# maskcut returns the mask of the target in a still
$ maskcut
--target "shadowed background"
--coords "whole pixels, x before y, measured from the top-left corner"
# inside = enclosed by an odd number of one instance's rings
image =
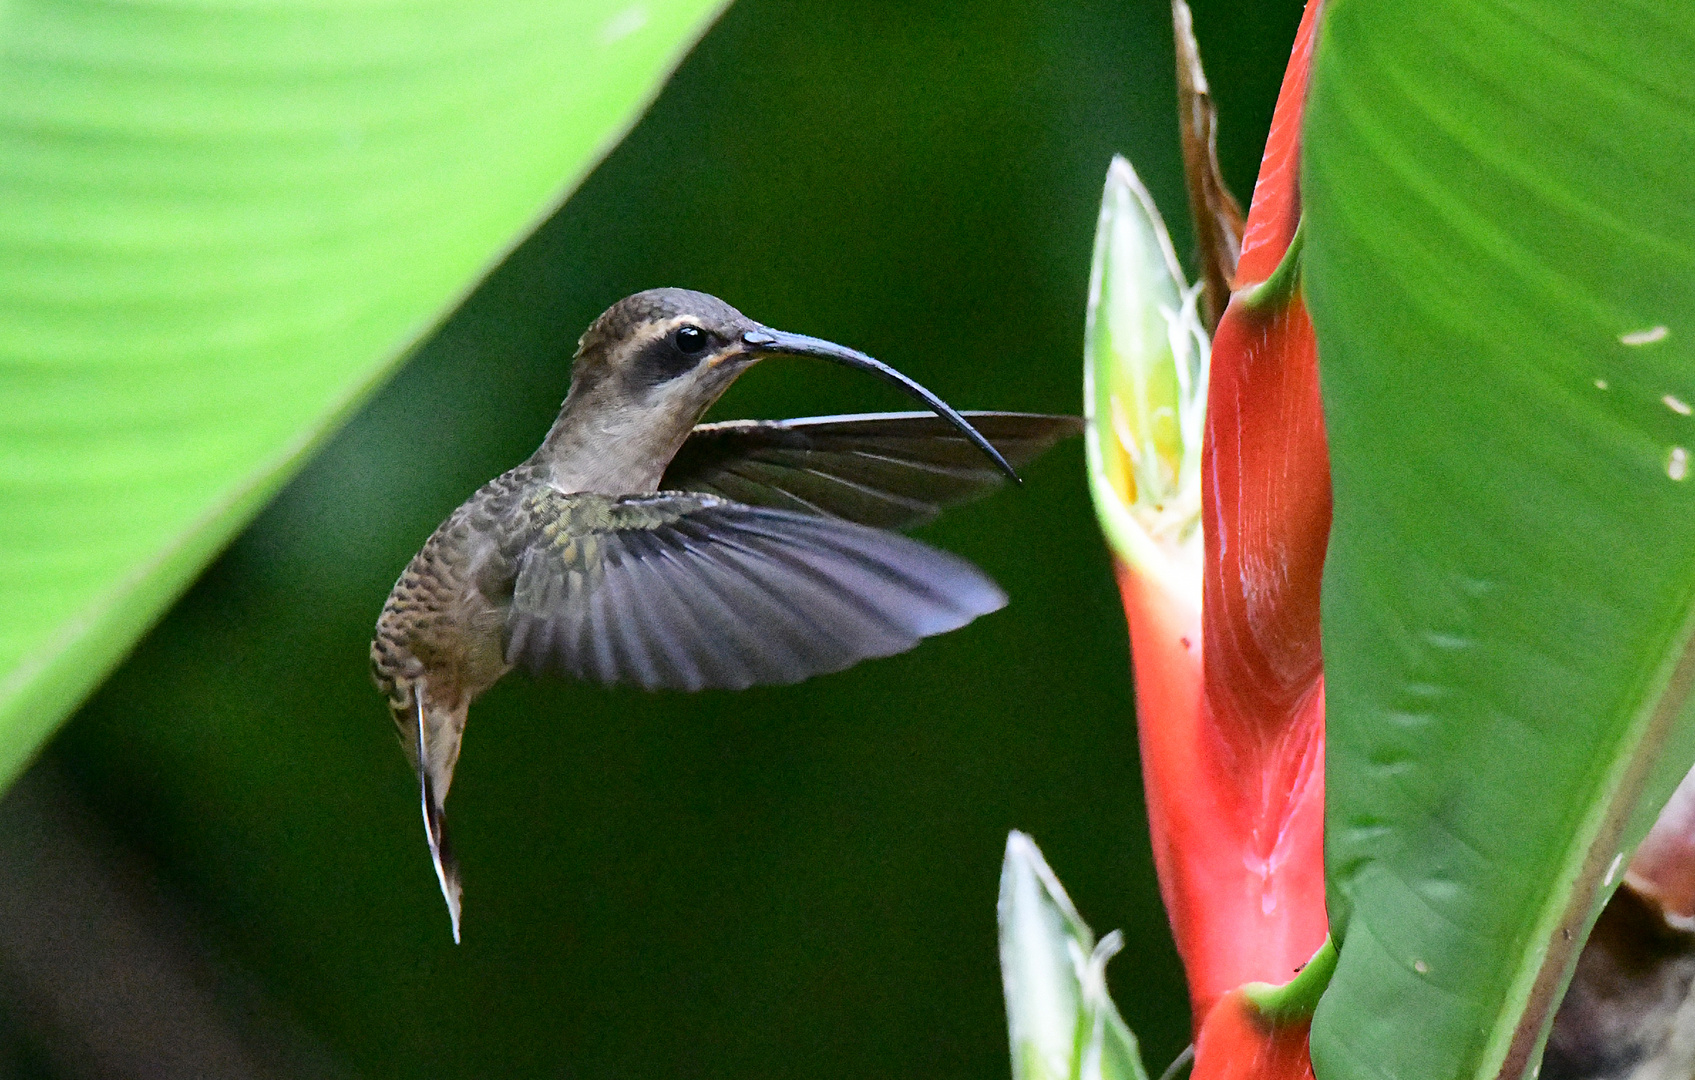
[[[640,288],[674,284],[716,292],[763,322],[856,346],[907,371],[959,407],[1077,412],[1083,312],[1098,195],[1111,152],[1130,156],[1189,253],[1177,142],[1168,8],[1160,3],[829,3],[743,0],[706,36],[640,124],[559,213],[523,244],[205,575],[73,721],[0,809],[0,1033],[0,1076],[178,1075],[199,1037],[223,1073],[385,1077],[1006,1076],[1007,1058],[993,912],[1006,830],[1031,832],[1095,930],[1126,932],[1109,980],[1156,1073],[1187,1042],[1187,1003],[1154,882],[1143,819],[1123,619],[1090,509],[1075,439],[1027,469],[1025,487],[952,512],[919,535],[976,561],[1010,592],[1010,608],[907,654],[793,687],[678,697],[509,677],[476,706],[449,806],[466,876],[465,945],[454,949],[423,841],[414,784],[365,669],[370,627],[394,577],[432,528],[479,484],[530,454],[559,406],[577,334],[610,302]],[[1300,4],[1195,3],[1197,30],[1222,114],[1224,173],[1245,204]],[[815,363],[772,360],[742,379],[711,415],[773,417],[910,407],[877,381]]]

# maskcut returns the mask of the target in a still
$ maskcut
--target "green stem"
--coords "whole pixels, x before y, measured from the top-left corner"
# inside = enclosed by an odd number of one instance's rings
[[[1304,243],[1304,213],[1282,258],[1271,275],[1264,282],[1238,290],[1235,300],[1251,313],[1265,313],[1283,309],[1300,285],[1302,254]]]
[[[1259,982],[1245,984],[1242,988],[1243,995],[1265,1021],[1274,1026],[1309,1020],[1335,970],[1338,954],[1332,938],[1328,938],[1312,958],[1290,982],[1281,985]]]

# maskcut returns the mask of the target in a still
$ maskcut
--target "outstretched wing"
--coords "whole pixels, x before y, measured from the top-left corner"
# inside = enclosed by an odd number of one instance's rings
[[[882,528],[902,528],[931,521],[943,507],[987,494],[1003,481],[1003,475],[947,421],[927,411],[821,417],[779,421],[735,421],[697,426],[663,475],[661,488],[715,493],[741,503],[828,515]],[[1080,417],[1002,412],[965,412],[964,416],[1015,466],[1030,461],[1059,440],[1082,430]]]
[[[832,518],[739,504],[709,495],[673,492],[617,498],[547,492],[537,496],[527,515],[537,523],[517,555],[515,584],[506,619],[506,660],[513,665],[604,682],[685,690],[789,683],[907,650],[925,637],[952,630],[1006,604],[1005,594],[968,561],[904,537]]]

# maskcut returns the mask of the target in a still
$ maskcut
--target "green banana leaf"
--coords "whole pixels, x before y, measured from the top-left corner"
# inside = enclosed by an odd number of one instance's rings
[[[47,1],[7,5],[0,22],[0,462],[0,782],[2,786],[209,559],[465,292],[568,192],[629,125],[722,0],[590,0],[586,2],[439,0],[413,5],[324,2],[97,5]]]
[[[1328,708],[1327,897],[1341,961],[1311,1029],[1317,1077],[1515,1078],[1535,1072],[1547,1026],[1593,918],[1658,809],[1695,758],[1690,689],[1695,680],[1695,416],[1695,7],[1679,3],[1333,0],[1322,25],[1304,131],[1303,191],[1308,229],[1305,285],[1318,335],[1334,475],[1335,523],[1323,595]]]

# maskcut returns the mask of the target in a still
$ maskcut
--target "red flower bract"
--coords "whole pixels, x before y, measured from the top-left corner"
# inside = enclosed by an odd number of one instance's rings
[[[1202,514],[1205,542],[1201,605],[1126,565],[1118,574],[1132,637],[1145,786],[1160,884],[1189,979],[1197,1036],[1196,1077],[1309,1077],[1305,1020],[1274,1027],[1237,988],[1251,982],[1288,982],[1326,940],[1322,846],[1324,704],[1318,597],[1331,512],[1328,459],[1318,381],[1316,343],[1299,291],[1298,257],[1300,121],[1319,0],[1311,0],[1301,23],[1248,218],[1234,295],[1214,336],[1202,461]]]

